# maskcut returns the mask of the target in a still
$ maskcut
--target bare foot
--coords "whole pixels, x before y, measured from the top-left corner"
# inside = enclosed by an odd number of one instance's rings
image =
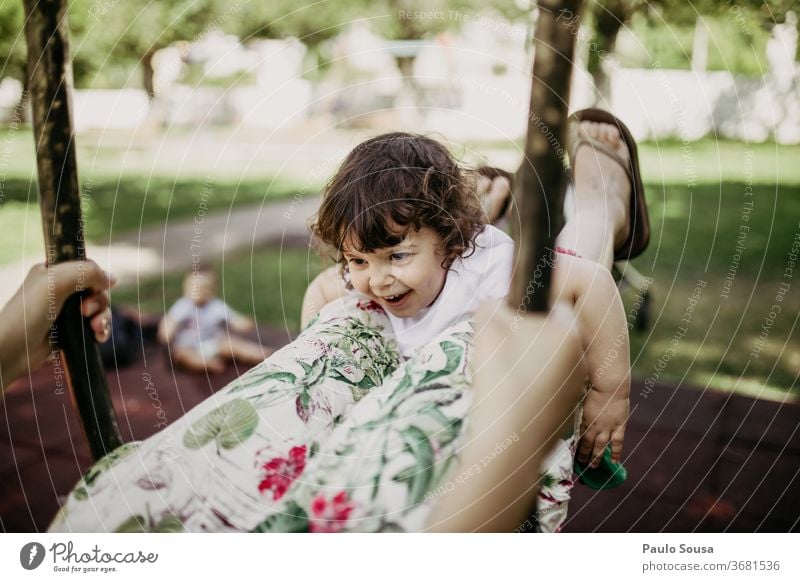
[[[588,144],[583,144],[577,151],[572,161],[575,191],[575,213],[589,212],[596,217],[607,221],[614,234],[614,245],[615,249],[625,242],[630,232],[630,205],[631,187],[628,175],[619,164],[602,151],[593,148]],[[627,162],[630,158],[628,148],[616,127],[605,123],[584,121],[580,123],[579,136],[603,143]]]
[[[173,361],[187,370],[187,371],[201,373],[210,373],[215,374],[224,372],[226,366],[224,361],[219,356],[211,358],[205,359],[200,352],[192,349],[184,348],[178,348],[173,351],[172,356]]]
[[[225,371],[226,365],[224,361],[220,357],[216,357],[206,361],[206,367],[209,373],[217,374],[221,373]]]

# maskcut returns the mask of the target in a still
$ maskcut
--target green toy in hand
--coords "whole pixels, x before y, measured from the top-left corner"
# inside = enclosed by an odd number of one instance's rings
[[[616,463],[611,460],[611,448],[609,444],[606,448],[600,462],[596,468],[592,468],[586,463],[581,463],[576,459],[574,463],[574,469],[581,483],[593,489],[599,490],[604,489],[610,489],[618,486],[624,482],[627,478],[627,471],[621,463]]]

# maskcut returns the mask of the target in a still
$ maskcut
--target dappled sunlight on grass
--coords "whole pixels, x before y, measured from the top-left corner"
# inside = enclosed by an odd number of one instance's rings
[[[800,399],[796,393],[790,393],[782,386],[771,385],[760,380],[743,378],[719,373],[715,374],[700,373],[695,376],[694,383],[699,387],[707,386],[712,389],[727,392],[735,393],[740,395],[788,403],[798,403]]]
[[[791,268],[789,256],[800,230],[800,147],[704,140],[686,146],[674,141],[642,144],[640,149],[653,234],[649,250],[632,264],[652,280],[651,329],[631,332],[631,360],[637,377],[777,398],[786,393],[800,394],[797,378],[800,363],[800,335],[796,327],[800,304],[800,263]],[[291,181],[249,176],[211,179],[211,196],[202,196],[210,180],[202,176],[109,175],[113,158],[102,155],[91,173],[80,178],[86,199],[87,239],[102,244],[115,235],[195,216],[203,198],[208,211],[220,211],[293,195],[299,186]],[[256,318],[260,325],[278,327],[292,333],[299,331],[299,315],[304,289],[322,267],[319,260],[305,249],[267,249],[224,258],[215,264],[220,277],[220,293],[235,308]],[[35,190],[27,173],[34,154],[31,147],[7,178],[0,220],[0,264],[20,258],[22,252],[42,253],[41,228]],[[133,305],[148,313],[163,313],[180,296],[182,273],[169,273],[164,277],[113,291],[114,301]],[[627,291],[623,295],[629,313],[635,301]],[[482,144],[486,150],[505,144]],[[22,132],[16,137],[18,146],[24,142]]]
[[[111,237],[148,227],[168,225],[172,221],[192,218],[199,212],[227,211],[232,208],[265,203],[291,196],[298,192],[298,186],[290,182],[268,178],[255,178],[230,181],[210,178],[173,178],[137,176],[122,176],[118,178],[86,178],[82,180],[82,207],[84,214],[87,241],[107,245]],[[0,227],[6,240],[16,242],[0,251],[0,266],[40,251],[44,248],[36,185],[28,179],[10,178],[5,181],[6,199],[0,209]],[[25,245],[17,248],[16,241],[25,241]],[[38,248],[28,241],[36,241],[38,236]]]
[[[222,261],[216,261],[213,265],[218,277],[219,296],[235,309],[256,320],[257,324],[283,329],[288,335],[298,333],[300,325],[300,314],[304,292],[310,282],[322,269],[322,262],[313,251],[301,249],[280,249],[275,247],[229,257]],[[112,291],[112,301],[133,306],[144,313],[163,314],[181,296],[184,273],[168,273],[162,278],[158,277],[141,281],[138,285],[132,285]]]
[[[42,220],[38,204],[13,201],[7,201],[2,206],[0,213],[0,267],[26,257],[35,258],[37,262],[45,259],[43,230],[42,229]]]
[[[632,358],[637,375],[646,376],[655,374],[659,358],[668,360],[657,372],[660,380],[681,381],[727,389],[732,386],[726,378],[742,377],[742,386],[749,386],[754,382],[797,393],[800,389],[797,382],[799,333],[796,326],[800,305],[800,270],[792,269],[790,254],[800,235],[800,186],[751,186],[727,182],[720,185],[701,185],[690,192],[679,186],[666,186],[664,200],[652,200],[650,207],[653,232],[651,247],[635,264],[644,274],[653,278],[652,330],[632,334]],[[684,203],[692,209],[684,218],[672,216],[674,209]],[[691,309],[691,301],[701,283],[700,293]],[[626,305],[632,306],[631,298],[626,296]]]
[[[732,182],[750,180],[756,184],[800,184],[800,166],[795,162],[800,156],[800,146],[779,145],[773,142],[744,144],[740,142],[706,139],[686,144],[673,140],[662,140],[642,143],[638,147],[644,182],[655,184],[665,182],[673,184],[687,183],[688,174],[692,175],[697,184],[708,184],[721,181]]]

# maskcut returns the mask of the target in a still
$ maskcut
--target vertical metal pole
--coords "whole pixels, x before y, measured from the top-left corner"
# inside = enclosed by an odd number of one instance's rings
[[[537,4],[539,12],[534,35],[534,58],[531,95],[524,158],[516,179],[514,196],[520,215],[520,222],[516,234],[518,258],[508,300],[513,308],[524,307],[527,311],[542,312],[548,310],[554,240],[562,226],[563,198],[567,180],[565,169],[568,106],[581,0],[540,0]]]
[[[71,116],[71,82],[65,0],[24,0],[28,57],[29,88],[36,144],[39,190],[48,264],[72,260],[85,260],[85,249],[76,158]],[[122,444],[102,364],[92,331],[80,310],[79,288],[66,302],[56,322],[58,344],[61,351],[73,401],[80,416],[84,433],[94,458],[98,459]]]

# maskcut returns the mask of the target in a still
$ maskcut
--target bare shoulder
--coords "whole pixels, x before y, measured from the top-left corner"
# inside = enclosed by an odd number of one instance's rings
[[[341,277],[337,265],[326,269],[319,273],[311,282],[305,292],[303,302],[301,313],[301,326],[304,328],[319,311],[326,305],[346,293],[344,282]]]
[[[315,280],[321,287],[327,297],[333,297],[338,296],[340,292],[344,289],[344,283],[338,266],[331,266],[320,273]]]

